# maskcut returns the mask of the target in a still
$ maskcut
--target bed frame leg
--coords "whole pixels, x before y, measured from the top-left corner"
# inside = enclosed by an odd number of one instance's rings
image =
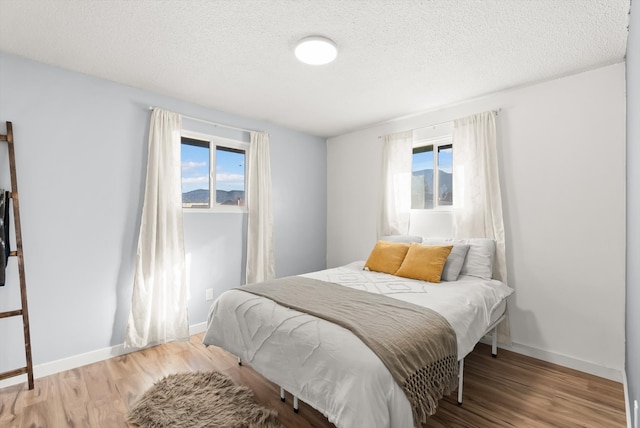
[[[492,356],[493,358],[497,358],[497,341],[498,337],[497,326],[493,329],[492,340]]]
[[[459,361],[459,378],[458,393],[457,402],[460,407],[462,404],[463,382],[464,362],[464,358]]]
[[[242,361],[240,357],[237,358],[238,364],[240,366],[242,365]]]
[[[298,413],[299,411],[299,401],[297,396],[293,395],[293,409],[295,413]],[[285,391],[283,387],[280,387],[280,400],[283,402],[285,402]]]

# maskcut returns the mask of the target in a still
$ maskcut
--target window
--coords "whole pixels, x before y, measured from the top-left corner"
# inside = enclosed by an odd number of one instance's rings
[[[453,149],[451,136],[420,141],[414,144],[412,163],[412,209],[450,209],[453,203],[452,175],[452,159]]]
[[[182,186],[182,200],[183,208],[195,211],[202,211],[243,212],[245,204],[245,179],[246,175],[245,162],[249,147],[249,143],[185,131],[183,131],[181,142]]]

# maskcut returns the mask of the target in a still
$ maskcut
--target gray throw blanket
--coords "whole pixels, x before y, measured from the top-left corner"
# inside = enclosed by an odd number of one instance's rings
[[[327,320],[350,330],[368,346],[383,362],[406,395],[412,407],[414,423],[417,427],[426,422],[427,416],[435,413],[439,399],[456,388],[458,371],[456,334],[446,319],[433,310],[382,295],[375,294],[305,277],[292,276],[240,287],[239,290],[268,298],[283,306]]]

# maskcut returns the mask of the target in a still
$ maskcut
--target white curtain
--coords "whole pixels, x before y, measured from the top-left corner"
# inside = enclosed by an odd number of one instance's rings
[[[275,259],[273,245],[273,225],[271,183],[271,174],[269,148],[269,138],[267,134],[260,132],[251,132],[251,143],[247,165],[247,193],[246,200],[248,215],[246,276],[246,284],[264,281],[275,278]]]
[[[125,348],[139,348],[175,340],[189,340],[187,308],[187,292],[181,194],[181,162],[180,157],[181,135],[181,115],[159,109],[154,109],[150,120],[146,184],[136,259],[131,311],[129,316],[125,341]]]
[[[413,131],[384,135],[383,149],[381,209],[379,217],[378,230],[378,238],[390,235],[408,235],[409,227],[411,203],[412,151],[413,139]]]
[[[453,140],[453,193],[454,197],[453,212],[453,232],[455,238],[490,238],[496,241],[496,253],[494,262],[493,277],[507,284],[507,275],[505,249],[505,236],[497,156],[495,112],[489,111],[454,121]],[[499,333],[500,342],[510,343],[509,325],[507,321],[500,324]]]

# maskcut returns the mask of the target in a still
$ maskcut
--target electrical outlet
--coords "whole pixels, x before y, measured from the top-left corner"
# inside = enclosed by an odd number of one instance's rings
[[[205,290],[205,300],[208,301],[213,300],[213,289],[211,288]]]

